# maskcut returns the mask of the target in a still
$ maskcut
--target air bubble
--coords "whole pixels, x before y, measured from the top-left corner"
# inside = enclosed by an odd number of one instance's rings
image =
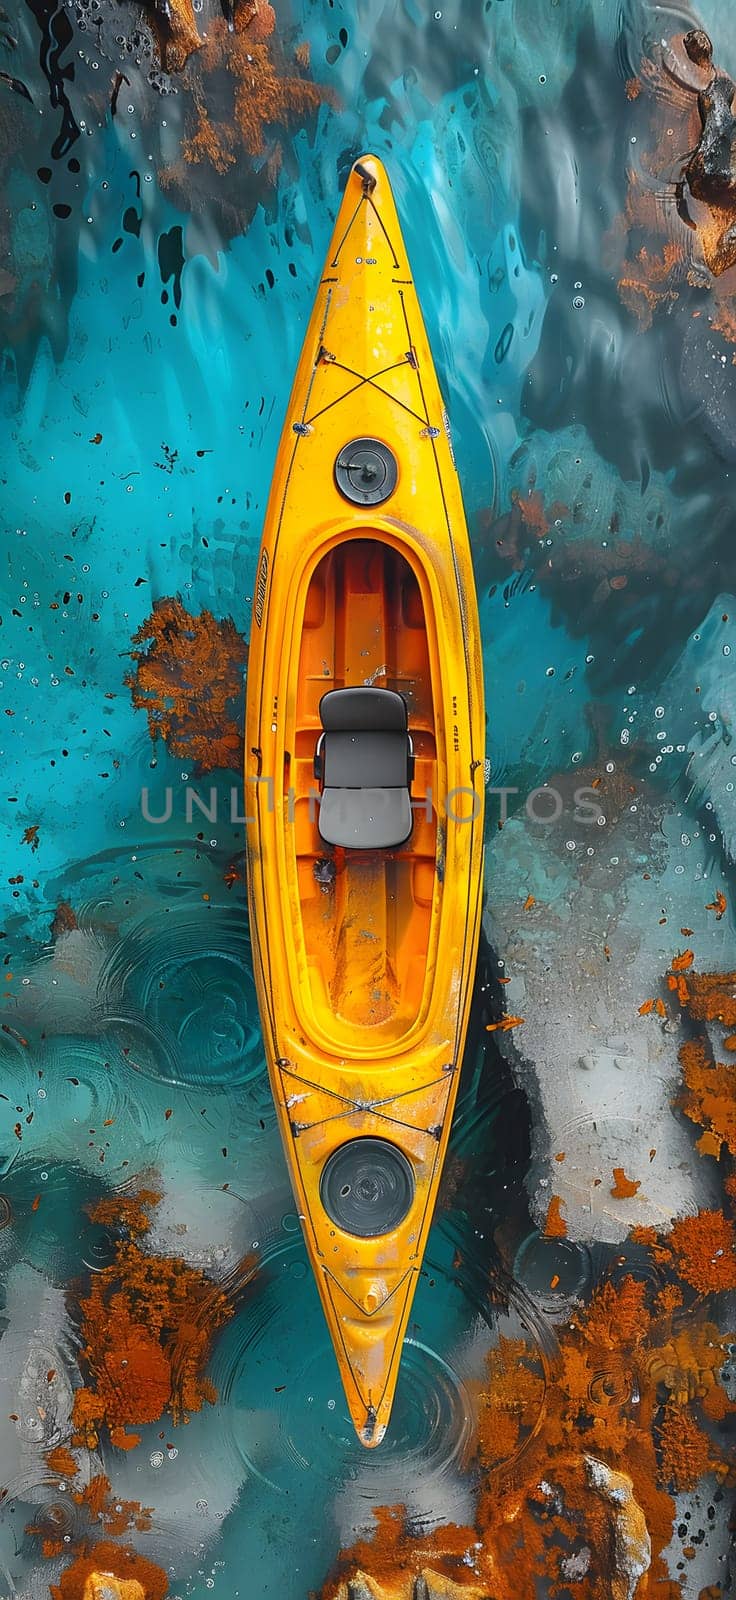
[[[585,306],[585,298],[581,295],[577,295],[573,298],[572,305],[575,310],[582,310]]]
[[[655,717],[659,719],[665,715],[665,708],[662,706],[657,706],[654,713]]]

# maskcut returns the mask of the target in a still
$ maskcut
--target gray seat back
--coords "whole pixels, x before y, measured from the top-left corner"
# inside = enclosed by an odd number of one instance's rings
[[[319,745],[322,785],[319,821],[319,834],[325,842],[352,848],[390,848],[407,842],[412,826],[410,791],[412,761],[406,702],[396,691],[359,686],[329,691],[322,698],[319,709],[323,730]]]

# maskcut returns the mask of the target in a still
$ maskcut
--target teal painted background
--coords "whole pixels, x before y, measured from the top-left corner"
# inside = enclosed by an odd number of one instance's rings
[[[624,84],[690,16],[687,8],[566,0],[400,0],[276,5],[276,35],[288,60],[308,41],[311,79],[338,98],[288,126],[266,124],[264,156],[242,155],[223,181],[184,165],[171,185],[191,107],[182,73],[149,82],[157,63],[149,19],[131,4],[19,4],[1,64],[32,97],[1,81],[3,201],[0,628],[3,1001],[0,1185],[9,1209],[0,1244],[5,1287],[0,1414],[0,1593],[45,1595],[69,1561],[65,1551],[44,1561],[28,1525],[64,1498],[46,1455],[69,1436],[72,1393],[80,1381],[79,1288],[110,1263],[115,1238],[90,1221],[84,1203],[144,1183],[162,1192],[146,1244],[167,1258],[178,1253],[231,1296],[235,1315],[214,1335],[207,1369],[219,1396],[177,1429],[151,1422],[128,1454],[104,1442],[83,1471],[105,1470],[117,1495],[153,1507],[153,1528],[131,1542],[170,1572],[170,1594],[300,1598],[322,1587],[339,1550],[371,1526],[373,1506],[405,1504],[417,1529],[474,1517],[473,1396],[489,1342],[522,1333],[551,1362],[559,1317],[520,1267],[493,1301],[499,1230],[510,1229],[519,1263],[544,1224],[545,1141],[557,1128],[549,1068],[640,1028],[638,1010],[691,928],[700,969],[731,971],[734,837],[734,385],[730,343],[706,323],[725,302],[721,285],[676,274],[676,293],[644,328],[618,291],[627,240],[615,232],[648,128]],[[349,163],[368,148],[388,165],[452,426],[474,550],[484,643],[491,781],[517,789],[505,828],[489,803],[486,934],[449,1175],[416,1305],[390,1436],[371,1456],[353,1438],[291,1202],[262,1060],[242,880],[242,829],[229,815],[233,771],[205,774],[152,738],[126,684],[133,636],[163,596],[249,632],[251,587],[267,493],[290,384]],[[49,155],[63,116],[39,57],[44,16],[68,18],[65,91],[79,133],[64,156]],[[657,1219],[721,1202],[717,1174],[682,1176],[680,1145],[652,1200]],[[600,1110],[624,1161],[641,1108],[635,1078],[616,1084],[601,1068]],[[571,1231],[570,1253],[599,1250],[588,1284],[606,1271],[634,1215],[611,1206],[606,1219]],[[726,1],[701,0],[720,66],[736,70],[736,31]],[[572,815],[571,790],[599,773],[607,783],[604,826],[585,829]],[[724,1579],[721,1511],[699,1556],[682,1593]],[[548,829],[524,816],[525,792],[548,782],[566,797],[561,822]],[[502,1005],[550,1021],[498,1046],[483,1025]],[[217,789],[218,822],[185,818],[186,788]],[[660,1095],[669,1119],[679,1036],[663,1036]],[[173,789],[172,819],[156,826],[140,813],[144,785],[155,813]],[[606,983],[610,950],[624,975],[630,1014]],[[161,267],[181,239],[180,304]],[[202,0],[195,24],[204,33],[221,16],[215,0]],[[74,925],[51,927],[61,901],[73,907]],[[523,913],[528,895],[547,910],[541,922]],[[730,904],[721,918],[706,909],[720,890]],[[595,1104],[583,1101],[578,1121],[595,1123]],[[535,532],[538,495],[549,527]],[[576,983],[591,948],[598,964]],[[608,541],[625,542],[612,568]]]

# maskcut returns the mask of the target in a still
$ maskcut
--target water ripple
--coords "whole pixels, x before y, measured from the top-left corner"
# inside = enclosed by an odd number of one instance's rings
[[[263,1054],[246,921],[239,906],[209,907],[206,918],[192,906],[170,907],[164,921],[158,914],[134,923],[123,935],[108,958],[100,975],[98,990],[100,1025],[127,1054],[136,1070],[161,1081],[204,1088],[241,1087],[264,1074]]]
[[[540,1424],[557,1342],[522,1287],[500,1277],[484,1295],[476,1288],[475,1274],[460,1275],[434,1254],[421,1273],[404,1352],[390,1428],[379,1452],[366,1452],[356,1439],[300,1235],[268,1247],[261,1257],[257,1290],[222,1334],[213,1358],[210,1375],[217,1386],[227,1453],[239,1457],[249,1476],[279,1494],[289,1494],[305,1477],[338,1497],[338,1516],[356,1514],[370,1523],[370,1508],[401,1500],[421,1525],[468,1515],[477,1400],[482,1388],[487,1352],[503,1338],[525,1341],[540,1379],[540,1408],[513,1456],[521,1454]],[[433,1235],[440,1256],[452,1254],[440,1228]]]

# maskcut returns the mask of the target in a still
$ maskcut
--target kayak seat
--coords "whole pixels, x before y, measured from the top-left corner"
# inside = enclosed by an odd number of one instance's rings
[[[320,700],[319,711],[322,728],[314,758],[314,772],[321,785],[318,827],[320,836],[325,843],[355,849],[389,849],[405,844],[412,831],[411,785],[414,759],[405,699],[398,692],[381,688],[357,686],[327,691]]]

